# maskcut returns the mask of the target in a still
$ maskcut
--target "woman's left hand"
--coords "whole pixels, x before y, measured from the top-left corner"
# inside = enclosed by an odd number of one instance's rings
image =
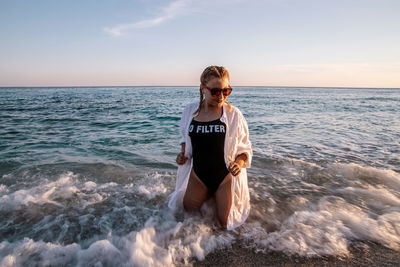
[[[235,176],[239,175],[241,171],[244,161],[242,160],[239,160],[232,162],[229,167],[228,170],[231,173]]]

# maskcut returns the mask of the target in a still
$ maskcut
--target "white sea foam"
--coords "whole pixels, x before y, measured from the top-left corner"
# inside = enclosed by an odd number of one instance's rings
[[[397,207],[400,209],[400,198],[391,193],[390,191],[385,188],[378,188],[367,184],[366,188],[348,187],[341,189],[339,189],[336,191],[347,195],[351,195],[355,198],[361,198],[367,204],[374,207],[379,210],[384,211],[382,209]]]
[[[132,256],[131,261],[140,266],[167,266],[180,263],[188,264],[190,259],[193,257],[199,260],[203,260],[207,254],[214,250],[224,248],[228,246],[234,241],[234,237],[229,233],[224,231],[220,232],[213,230],[213,223],[209,221],[210,218],[194,215],[186,217],[183,222],[176,222],[172,220],[162,222],[160,226],[160,221],[150,219],[142,230],[136,234],[135,241],[132,246]]]
[[[372,181],[376,183],[384,185],[390,188],[397,189],[395,190],[400,191],[400,174],[392,170],[380,169],[369,166],[364,166],[357,164],[353,163],[347,164],[341,163],[333,164],[333,167],[337,173],[338,173],[349,179],[365,181]]]
[[[297,167],[317,168],[321,168],[321,166],[320,166],[315,163],[306,161],[307,160],[302,159],[288,158],[287,160],[289,164],[290,164]]]
[[[24,240],[13,243],[9,243],[6,241],[0,242],[0,266],[4,267],[13,266],[26,266],[30,265],[45,266],[62,266],[74,264],[76,263],[76,255],[80,249],[80,245],[74,244],[63,246],[58,244],[48,243],[41,241],[36,242],[31,239],[25,238]]]
[[[99,190],[110,189],[108,188],[116,187],[118,184],[114,182],[110,182],[108,183],[102,184],[96,188]]]
[[[1,210],[10,209],[16,210],[29,203],[47,203],[65,206],[68,201],[74,200],[74,207],[100,202],[99,210],[89,209],[79,216],[78,224],[81,230],[77,232],[79,243],[63,243],[74,222],[67,219],[65,214],[59,214],[56,218],[44,217],[34,225],[34,231],[46,233],[50,229],[58,226],[61,230],[48,238],[52,242],[45,242],[29,238],[0,243],[0,266],[22,266],[32,262],[38,265],[104,266],[110,265],[127,266],[157,266],[190,265],[193,259],[202,260],[211,252],[229,247],[232,243],[244,241],[249,247],[259,251],[275,250],[291,254],[296,253],[307,256],[322,255],[349,255],[348,245],[354,240],[371,240],[400,252],[400,196],[388,186],[398,177],[393,173],[374,169],[368,173],[378,173],[379,177],[360,179],[351,172],[342,172],[346,168],[362,168],[362,166],[336,165],[333,171],[354,182],[340,188],[324,188],[310,180],[297,182],[291,190],[297,193],[282,203],[275,195],[275,188],[261,180],[250,182],[253,204],[250,218],[242,227],[232,232],[220,231],[215,216],[215,207],[211,200],[204,206],[199,214],[178,214],[179,220],[163,205],[145,204],[163,198],[169,193],[166,178],[169,174],[152,173],[131,184],[120,186],[114,182],[99,184],[92,181],[80,182],[77,176],[72,173],[66,173],[53,182],[43,183],[39,186],[4,194],[0,200]],[[109,212],[101,213],[101,209],[105,208],[101,202],[107,199],[112,207]],[[320,192],[326,189],[329,195],[302,195],[302,192]],[[137,225],[134,231],[118,232],[118,226],[126,227]],[[125,205],[123,201],[131,196],[133,200],[133,206]],[[93,227],[97,235],[84,236]],[[287,190],[283,181],[280,190]],[[351,201],[359,200],[365,207]],[[296,185],[303,191],[296,192]],[[267,225],[275,225],[270,230]],[[304,168],[301,164],[295,168]],[[314,170],[317,166],[308,166]],[[318,171],[327,171],[319,167]],[[114,227],[112,223],[121,223]],[[370,180],[378,183],[369,184]],[[43,233],[42,238],[48,237]]]
[[[21,241],[10,243],[6,241],[0,243],[0,258],[1,266],[24,266],[33,262],[38,266],[57,265],[96,266],[168,266],[190,264],[192,257],[202,261],[209,252],[227,247],[234,241],[234,237],[226,231],[215,231],[209,217],[208,219],[198,215],[189,216],[182,222],[177,222],[169,211],[165,211],[163,218],[157,217],[151,217],[140,231],[133,232],[121,237],[109,235],[106,239],[94,241],[86,250],[77,244],[64,245],[53,243],[47,243],[26,238]]]
[[[83,186],[83,189],[89,191],[94,189],[98,186],[97,185],[95,182],[89,181],[90,182],[86,182]]]
[[[167,174],[162,175],[156,172],[146,176],[139,184],[134,184],[136,185],[131,184],[128,186],[132,187],[136,187],[134,191],[140,195],[145,196],[148,200],[153,199],[158,196],[165,196],[168,190],[163,181],[166,178]]]
[[[302,255],[346,255],[349,253],[348,248],[349,243],[354,240],[369,240],[377,242],[395,250],[400,251],[400,211],[394,211],[381,215],[373,215],[367,213],[360,208],[349,203],[343,199],[338,197],[324,197],[315,205],[310,205],[308,209],[296,211],[284,221],[282,223],[279,230],[268,233],[256,222],[245,226],[240,234],[256,249],[264,251],[269,250],[283,251],[289,254],[296,253]]]
[[[78,202],[78,205],[83,208],[91,204],[97,203],[103,200],[103,197],[99,194],[95,192],[90,194],[81,192],[76,183],[77,175],[75,175],[71,172],[68,172],[60,176],[60,178],[53,182],[46,183],[27,189],[22,189],[7,195],[7,193],[0,198],[0,210],[15,210],[22,206],[25,206],[29,204],[37,204],[42,205],[48,203],[60,207],[65,207],[65,202],[71,199]],[[94,189],[94,183],[89,182],[83,185],[83,189]]]
[[[252,213],[258,221],[248,222],[240,232],[240,237],[246,239],[252,248],[263,251],[270,250],[283,251],[289,254],[296,253],[303,255],[345,255],[349,254],[348,245],[354,240],[368,240],[376,242],[395,250],[400,251],[400,195],[398,191],[400,179],[400,174],[394,171],[381,169],[355,164],[333,164],[326,169],[311,165],[305,164],[301,161],[296,161],[289,171],[285,168],[285,172],[295,176],[299,169],[305,166],[317,167],[316,171],[321,171],[323,176],[327,174],[335,180],[338,174],[344,181],[345,186],[341,187],[340,183],[329,183],[323,187],[317,184],[301,181],[295,185],[288,183],[293,179],[289,177],[272,177],[277,181],[293,193],[298,194],[304,192],[327,192],[322,195],[310,194],[309,196],[293,195],[282,203],[275,199],[269,200],[276,188],[267,187],[268,192],[263,193],[265,186],[262,181],[250,183],[255,186],[251,191],[255,196],[255,200],[262,202],[261,206],[253,207]],[[265,222],[275,224],[279,229],[270,232],[266,231]],[[291,213],[285,217],[279,217],[283,208]],[[274,220],[274,216],[282,219],[279,221]],[[265,215],[265,206],[269,207]],[[304,175],[315,175],[311,172]],[[307,179],[312,181],[312,176]]]
[[[100,240],[93,243],[89,248],[84,250],[80,250],[77,254],[78,262],[77,266],[121,266],[123,263],[123,258],[120,251],[108,240]]]
[[[6,185],[0,184],[0,194],[5,194],[9,192],[9,190]]]
[[[211,252],[229,246],[235,239],[231,232],[219,231],[218,221],[215,216],[215,204],[212,199],[202,207],[201,213],[189,215],[180,214],[181,221],[177,221],[175,217],[166,206],[147,208],[145,202],[135,203],[135,206],[124,206],[122,200],[131,195],[138,194],[148,199],[152,199],[158,196],[166,196],[167,192],[164,180],[168,174],[163,175],[156,173],[149,174],[135,184],[120,187],[115,183],[97,184],[92,181],[80,182],[79,177],[71,173],[65,173],[53,182],[45,182],[40,185],[27,189],[22,189],[5,196],[2,200],[2,204],[7,204],[9,209],[17,210],[28,204],[42,205],[51,204],[66,206],[69,201],[74,200],[73,206],[78,207],[87,200],[96,195],[107,197],[111,200],[114,207],[110,213],[101,213],[101,206],[97,211],[93,208],[82,211],[83,215],[76,214],[80,231],[74,232],[78,239],[87,238],[78,243],[61,243],[71,239],[66,238],[71,231],[77,227],[73,218],[69,218],[68,212],[44,216],[32,226],[32,231],[40,234],[39,239],[27,238],[10,242],[4,241],[0,244],[0,260],[1,266],[22,266],[33,263],[40,266],[50,265],[99,266],[166,266],[190,264],[193,259],[202,260]],[[139,225],[143,217],[155,213],[159,215],[150,216],[145,224],[134,231],[114,236],[112,223],[125,223],[124,227],[131,225]],[[104,234],[86,236],[91,231],[99,231]],[[122,194],[126,195],[120,199],[114,196]],[[46,242],[40,241],[41,237],[52,242]],[[112,195],[117,188],[118,194]],[[100,198],[94,203],[101,203]]]

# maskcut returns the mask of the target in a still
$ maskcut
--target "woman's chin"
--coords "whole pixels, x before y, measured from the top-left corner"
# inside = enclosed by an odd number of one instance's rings
[[[210,107],[221,107],[223,106],[223,102],[225,101],[220,102],[216,100],[209,102],[206,104]]]

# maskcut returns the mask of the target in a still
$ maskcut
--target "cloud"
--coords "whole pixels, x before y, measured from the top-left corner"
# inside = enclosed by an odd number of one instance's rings
[[[135,29],[148,28],[153,27],[159,25],[180,15],[184,13],[188,12],[191,5],[192,0],[177,0],[170,3],[167,7],[163,8],[162,14],[160,16],[150,19],[148,19],[132,23],[121,24],[113,27],[105,27],[103,30],[107,33],[113,36],[120,36],[126,34],[127,31]]]

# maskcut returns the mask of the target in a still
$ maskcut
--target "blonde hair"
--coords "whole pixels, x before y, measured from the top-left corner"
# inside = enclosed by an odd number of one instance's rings
[[[228,79],[228,81],[230,80],[229,73],[225,67],[223,66],[208,66],[203,72],[200,77],[200,81],[202,85],[204,85],[213,78]],[[199,89],[200,93],[200,98],[199,105],[197,109],[193,114],[197,114],[200,112],[202,105],[204,101],[204,95],[201,89],[202,88]],[[231,109],[231,105],[225,100],[229,108],[230,111]]]

